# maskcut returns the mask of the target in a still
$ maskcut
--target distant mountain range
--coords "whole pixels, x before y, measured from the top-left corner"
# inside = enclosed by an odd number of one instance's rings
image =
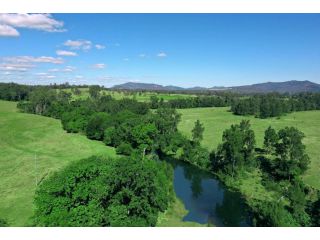
[[[229,87],[210,87],[212,88],[198,87],[186,88],[175,86],[165,86],[157,84],[145,83],[129,82],[122,84],[113,86],[112,89],[123,90],[138,90],[161,91],[230,91],[244,93],[265,93],[276,92],[283,93],[290,92],[288,93],[309,92],[320,92],[320,85],[309,81],[304,81],[290,80],[292,81],[280,82],[269,82],[249,85]]]

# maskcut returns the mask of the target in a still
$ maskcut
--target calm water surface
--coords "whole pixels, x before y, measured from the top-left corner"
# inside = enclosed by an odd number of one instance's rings
[[[181,199],[189,213],[184,217],[183,221],[191,221],[203,224],[212,224],[216,226],[250,226],[249,220],[246,207],[244,201],[239,193],[228,191],[226,187],[222,184],[211,174],[201,170],[187,163],[173,160],[167,160],[174,167],[174,189],[177,197]]]

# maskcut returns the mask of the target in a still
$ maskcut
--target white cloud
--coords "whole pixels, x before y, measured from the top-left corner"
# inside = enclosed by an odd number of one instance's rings
[[[0,24],[0,36],[9,37],[18,37],[20,35],[18,31],[12,27],[7,25],[4,25]]]
[[[55,68],[47,70],[50,72],[59,72],[59,69]]]
[[[122,60],[126,61],[129,61],[129,58],[125,58]]]
[[[140,54],[139,55],[140,58],[145,58],[146,56],[146,54],[142,53]]]
[[[74,77],[77,79],[83,79],[83,76],[82,75],[78,75]]]
[[[63,32],[67,30],[63,28],[64,24],[62,21],[58,21],[53,18],[50,14],[0,14],[0,36],[19,36],[19,32],[15,28],[23,28],[32,29],[49,32]]]
[[[64,61],[63,59],[59,57],[55,58],[55,57],[42,56],[38,57],[28,56],[17,56],[15,57],[8,57],[2,58],[5,60],[3,61],[14,63],[45,63],[60,64],[64,63]]]
[[[70,47],[72,49],[78,49],[87,50],[91,49],[92,45],[92,42],[87,40],[67,40],[64,44],[64,46]]]
[[[0,65],[0,70],[3,71],[8,71],[23,72],[27,71],[31,68],[35,66],[34,65],[21,63],[3,63],[1,64]]]
[[[41,72],[39,73],[34,73],[39,76],[45,76],[49,74]]]
[[[77,53],[76,52],[61,50],[57,50],[56,53],[57,55],[62,56],[77,56]]]
[[[167,57],[167,54],[165,52],[161,52],[156,55],[159,57]]]
[[[48,72],[72,72],[76,70],[76,67],[72,66],[67,66],[64,68],[59,68],[61,69],[57,68],[53,68],[48,70]]]
[[[66,66],[63,70],[63,72],[73,72],[76,68],[77,67],[70,66]]]
[[[107,48],[103,45],[97,44],[95,45],[96,49],[101,50]]]
[[[48,79],[53,79],[57,77],[53,75],[48,75],[44,77]]]
[[[94,63],[93,68],[99,69],[103,69],[107,66],[103,63],[97,63],[99,64],[95,64]]]

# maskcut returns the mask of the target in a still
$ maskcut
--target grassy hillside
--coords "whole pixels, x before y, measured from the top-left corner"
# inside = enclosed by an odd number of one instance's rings
[[[255,132],[258,146],[262,146],[265,129],[270,125],[277,130],[286,126],[293,126],[305,133],[306,137],[303,142],[306,144],[307,151],[311,159],[311,165],[304,177],[305,182],[319,189],[320,189],[320,183],[319,179],[320,169],[320,156],[319,152],[320,146],[320,111],[295,112],[279,118],[262,119],[251,117],[236,116],[229,112],[227,108],[195,108],[191,109],[178,110],[182,115],[182,120],[178,128],[188,136],[191,136],[191,130],[194,126],[194,122],[198,119],[203,123],[205,128],[204,135],[204,139],[202,143],[207,148],[212,149],[216,148],[221,141],[223,131],[231,126],[231,124],[239,123],[243,119],[249,119],[251,123],[252,128]]]
[[[114,149],[106,146],[101,142],[89,140],[84,136],[73,134],[67,134],[62,128],[59,120],[30,114],[18,113],[16,109],[16,103],[12,102],[0,101],[0,174],[1,178],[0,185],[0,218],[6,218],[12,226],[23,226],[27,224],[33,210],[33,199],[36,183],[36,179],[40,179],[55,170],[64,166],[73,161],[88,157],[92,155],[115,155]]]

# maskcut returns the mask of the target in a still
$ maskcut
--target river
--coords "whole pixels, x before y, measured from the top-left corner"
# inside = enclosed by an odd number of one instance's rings
[[[186,209],[190,212],[183,218],[183,221],[190,221],[202,224],[208,224],[216,226],[250,226],[250,223],[246,206],[242,197],[241,197],[240,193],[229,191],[214,175],[199,169],[191,164],[175,160],[166,160],[174,167],[174,189],[177,197],[182,200]]]

